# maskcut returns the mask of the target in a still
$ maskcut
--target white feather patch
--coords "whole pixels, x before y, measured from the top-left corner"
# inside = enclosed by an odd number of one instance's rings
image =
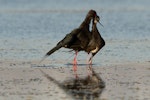
[[[90,52],[92,53],[96,53],[98,51],[98,47],[95,48],[95,49]]]

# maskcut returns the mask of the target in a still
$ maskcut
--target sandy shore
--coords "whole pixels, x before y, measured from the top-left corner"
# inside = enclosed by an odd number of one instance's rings
[[[44,66],[46,67],[38,66],[34,66],[32,65],[36,62],[25,62],[4,61],[0,62],[0,100],[54,100],[74,100],[74,98],[58,85],[69,79],[75,79],[75,75],[73,73],[71,65],[69,66],[71,67],[62,67]],[[98,95],[100,95],[98,100],[149,100],[150,98],[149,93],[150,95],[150,65],[149,61],[144,63],[132,63],[108,66],[104,66],[94,67],[94,65],[93,64],[93,69],[102,79],[105,83],[105,87],[101,94]],[[80,66],[79,64],[78,69],[78,77],[82,76],[86,76],[88,75],[86,70],[87,70],[85,66],[84,65]]]

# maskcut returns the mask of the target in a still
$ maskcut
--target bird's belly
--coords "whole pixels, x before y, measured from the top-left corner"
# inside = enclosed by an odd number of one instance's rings
[[[86,48],[88,49],[84,50],[88,53],[95,53],[99,50],[97,46],[96,47],[94,46],[90,46]]]
[[[93,53],[96,53],[98,51],[98,47],[97,47],[89,52]]]

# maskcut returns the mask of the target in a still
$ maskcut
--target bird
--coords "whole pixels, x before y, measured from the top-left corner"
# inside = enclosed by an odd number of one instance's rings
[[[89,61],[88,59],[88,64],[92,64],[92,59],[99,51],[100,50],[105,46],[105,41],[102,37],[98,30],[96,24],[97,26],[97,22],[98,23],[103,26],[100,22],[100,17],[99,16],[95,16],[94,20],[93,18],[92,27],[91,34],[91,38],[88,44],[87,48],[85,48],[85,52],[87,52],[90,56]]]
[[[79,27],[73,30],[69,33],[59,42],[58,42],[56,46],[54,47],[49,51],[48,51],[41,61],[42,61],[47,57],[49,56],[56,51],[63,47],[66,48],[71,49],[75,51],[75,56],[73,61],[73,65],[77,65],[77,60],[76,60],[78,52],[80,51],[84,51],[87,47],[91,38],[91,33],[89,29],[89,27],[91,20],[95,18],[96,15],[97,17],[97,14],[95,10],[89,10],[89,11],[86,16],[84,20]],[[77,70],[77,66],[73,66],[73,70],[75,71]]]

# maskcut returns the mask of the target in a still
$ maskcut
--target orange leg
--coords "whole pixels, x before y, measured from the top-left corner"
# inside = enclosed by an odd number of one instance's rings
[[[89,56],[87,60],[87,68],[88,76],[92,75],[92,57],[93,57],[91,53],[87,56]]]
[[[73,62],[73,71],[76,72],[77,70],[77,56],[78,52],[76,50],[75,55]]]
[[[88,56],[87,60],[87,64],[90,65],[92,65],[92,60],[93,56],[91,52]]]

